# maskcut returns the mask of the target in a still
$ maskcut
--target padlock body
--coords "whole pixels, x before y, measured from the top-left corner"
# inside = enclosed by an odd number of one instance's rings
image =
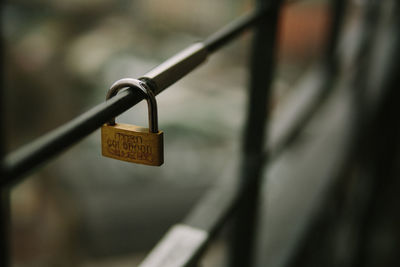
[[[163,134],[162,130],[157,133],[151,133],[148,128],[146,128],[134,125],[122,124],[118,123],[112,126],[105,124],[101,127],[102,150],[102,155],[108,157],[124,161],[148,165],[157,166],[162,165],[164,161],[163,150]]]

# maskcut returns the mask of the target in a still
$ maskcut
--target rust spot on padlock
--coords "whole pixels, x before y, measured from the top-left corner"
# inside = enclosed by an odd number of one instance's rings
[[[148,165],[157,166],[162,165],[164,161],[163,152],[163,132],[158,130],[157,105],[154,94],[149,87],[142,81],[134,79],[121,79],[112,85],[107,95],[107,100],[115,95],[123,88],[129,87],[143,93],[148,104],[149,120],[149,128],[133,125],[116,123],[114,118],[102,126],[101,130],[102,148],[102,155],[108,157],[124,161]]]

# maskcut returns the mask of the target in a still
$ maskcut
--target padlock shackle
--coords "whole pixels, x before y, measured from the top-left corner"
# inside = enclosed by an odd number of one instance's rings
[[[149,128],[150,132],[154,133],[158,133],[158,123],[157,104],[154,93],[146,84],[146,83],[140,80],[129,78],[124,78],[115,82],[111,87],[107,93],[106,100],[110,99],[118,93],[122,89],[127,88],[134,89],[142,93],[145,98],[147,102],[148,108],[148,120]],[[108,125],[115,125],[115,117],[108,122]]]

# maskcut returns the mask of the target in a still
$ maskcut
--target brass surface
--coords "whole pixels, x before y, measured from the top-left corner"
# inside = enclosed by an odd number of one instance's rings
[[[108,157],[124,161],[154,166],[158,166],[162,165],[164,161],[163,140],[163,132],[159,131],[156,133],[151,133],[148,128],[146,128],[134,125],[122,124],[117,123],[116,125],[112,126],[105,124],[101,127],[102,155]]]

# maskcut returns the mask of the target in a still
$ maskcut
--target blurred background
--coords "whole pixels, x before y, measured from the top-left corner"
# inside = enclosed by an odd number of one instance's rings
[[[236,171],[244,121],[248,76],[248,65],[251,37],[249,32],[209,58],[207,62],[158,96],[159,128],[164,131],[165,164],[158,168],[135,165],[101,157],[100,131],[94,133],[49,163],[12,190],[12,266],[135,266],[173,224],[179,222],[223,173]],[[158,1],[150,0],[85,0],[3,0],[4,65],[6,150],[10,152],[70,120],[104,100],[109,86],[118,79],[127,77],[136,78],[189,45],[204,38],[238,16],[253,9],[254,3],[248,0],[193,1],[175,0]],[[329,25],[329,0],[309,0],[283,7],[279,35],[278,63],[273,86],[273,109],[286,99],[303,75],[322,55]],[[118,117],[118,121],[140,125],[147,124],[147,110],[143,102]],[[349,1],[345,27],[352,29],[358,25],[364,1]],[[220,266],[225,245],[223,237],[214,246],[205,260],[204,266]]]

